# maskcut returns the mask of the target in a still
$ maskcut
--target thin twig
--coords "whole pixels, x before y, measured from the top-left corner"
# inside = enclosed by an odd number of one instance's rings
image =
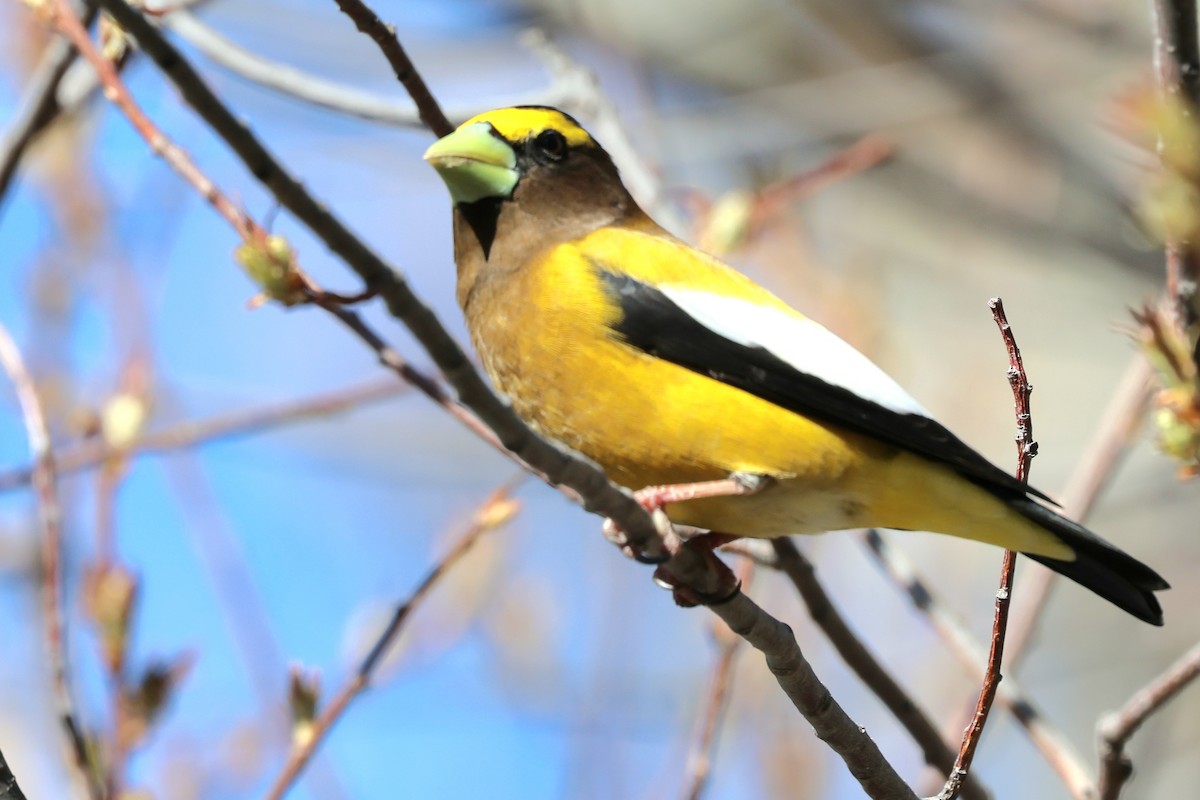
[[[26,800],[26,797],[22,791],[14,774],[8,764],[2,751],[0,751],[0,800]]]
[[[234,229],[243,241],[266,237],[266,231],[258,226],[203,173],[187,153],[172,142],[140,108],[121,79],[114,64],[97,50],[90,40],[87,31],[66,0],[55,0],[49,19],[58,31],[63,34],[91,65],[101,80],[106,97],[119,108],[156,155],[160,156],[204,198]]]
[[[950,774],[955,765],[956,753],[941,736],[937,727],[856,635],[834,604],[816,575],[814,565],[804,556],[790,538],[773,539],[777,567],[788,576],[802,597],[813,620],[828,638],[844,661],[889,710],[907,731],[920,748],[925,762],[944,775]],[[964,797],[976,799],[987,798],[988,794],[973,776],[969,776],[963,785]]]
[[[917,610],[923,614],[960,662],[973,675],[986,670],[986,654],[983,647],[918,573],[913,563],[898,549],[889,544],[876,529],[868,529],[861,534],[861,540],[889,578],[903,591]],[[1081,757],[1074,749],[1067,738],[1051,724],[1013,676],[1007,675],[1000,686],[996,697],[1014,716],[1032,742],[1077,800],[1086,800],[1091,797],[1094,785]]]
[[[1200,102],[1200,34],[1198,28],[1195,0],[1154,0],[1152,5],[1155,31],[1153,58],[1160,97],[1170,102],[1194,122],[1197,107]],[[1166,244],[1167,289],[1178,321],[1188,331],[1197,324],[1196,297],[1200,280],[1200,255],[1197,251],[1198,242],[1169,240]],[[1159,156],[1164,157],[1166,147],[1179,147],[1183,142],[1166,142],[1160,132],[1158,144]],[[1179,155],[1195,160],[1196,152]],[[1187,137],[1174,137],[1189,142]]]
[[[1079,462],[1061,495],[1063,515],[1082,523],[1087,519],[1100,495],[1106,487],[1133,443],[1153,391],[1153,369],[1149,361],[1139,353],[1134,356],[1122,377],[1091,439],[1091,443]],[[1051,590],[1057,583],[1058,574],[1036,563],[1026,574],[1026,579],[1022,586],[1022,603],[1013,610],[1006,647],[1006,659],[1010,672],[1025,654],[1035,635]]]
[[[708,784],[715,755],[719,731],[726,714],[731,696],[737,654],[743,640],[735,635],[721,620],[713,618],[710,632],[717,645],[717,652],[709,683],[709,691],[686,762],[684,787],[681,796],[687,800],[699,800]],[[745,557],[736,572],[736,577],[743,588],[748,587],[753,578],[755,561]]]
[[[1015,551],[1006,550],[1003,557],[999,590],[996,594],[993,630],[982,686],[972,718],[965,730],[958,757],[938,800],[954,800],[961,790],[962,783],[968,774],[1001,680],[1001,669],[1017,555]],[[1020,352],[1005,314],[1001,298],[993,298],[988,304],[1002,336],[1009,358],[1008,379],[1013,392],[1017,429],[1015,440],[1018,453],[1017,479],[1027,485],[1031,460],[1037,453],[1037,445],[1034,439],[1030,403],[1032,387],[1027,378]]]
[[[332,415],[405,393],[410,387],[389,377],[365,382],[341,389],[315,394],[309,397],[235,411],[199,420],[185,421],[161,430],[147,433],[128,446],[115,446],[101,439],[92,439],[55,450],[55,461],[60,475],[81,471],[98,465],[118,456],[129,458],[186,449],[218,440],[261,433],[302,420]],[[0,472],[0,493],[29,484],[33,473],[33,465],[26,465]]]
[[[102,786],[92,765],[69,684],[67,637],[63,606],[61,509],[57,491],[57,479],[49,430],[35,386],[18,349],[6,329],[0,324],[0,363],[13,383],[22,411],[31,452],[35,463],[32,479],[37,498],[41,548],[41,597],[45,643],[57,713],[71,757],[71,762],[93,800],[100,800],[104,795]]]
[[[58,110],[56,94],[60,83],[75,59],[77,52],[74,46],[65,39],[55,38],[46,47],[27,89],[19,111],[12,120],[0,141],[0,205],[6,196],[21,161],[30,145],[54,118]],[[89,8],[86,13],[85,26],[94,15],[96,10]]]
[[[295,744],[286,763],[265,796],[267,800],[280,800],[291,788],[334,726],[341,718],[352,701],[366,689],[383,656],[387,653],[411,615],[425,599],[440,579],[460,561],[483,535],[509,519],[512,513],[498,515],[496,510],[512,503],[511,492],[525,475],[521,473],[497,489],[479,506],[466,530],[457,538],[449,550],[430,570],[407,598],[397,606],[391,619],[374,643],[351,677],[347,679],[313,722],[309,731],[302,741]]]
[[[1125,752],[1125,745],[1147,719],[1162,708],[1200,675],[1200,644],[1197,644],[1153,681],[1134,695],[1121,710],[1102,719],[1098,726],[1100,750],[1100,768],[1098,786],[1098,800],[1117,800],[1123,787],[1133,774],[1132,764]]]
[[[383,22],[377,14],[360,0],[335,0],[342,12],[352,19],[358,29],[373,40],[392,67],[396,77],[407,91],[417,108],[421,120],[435,136],[442,137],[455,130],[406,53],[396,34],[395,26]]]

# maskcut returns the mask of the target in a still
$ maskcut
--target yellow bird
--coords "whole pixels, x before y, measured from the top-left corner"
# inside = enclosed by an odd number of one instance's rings
[[[424,155],[442,177],[453,199],[457,297],[486,372],[529,425],[596,461],[614,481],[631,489],[750,476],[770,478],[762,492],[673,503],[664,509],[671,521],[731,536],[768,537],[870,527],[935,531],[1017,550],[1088,588],[1140,619],[1161,626],[1162,612],[1153,592],[1169,586],[1155,571],[1039,502],[1049,499],[995,466],[944,427],[894,381],[859,352],[731,267],[685,244],[652,221],[627,192],[609,155],[570,115],[548,107],[517,107],[481,113],[432,145]]]

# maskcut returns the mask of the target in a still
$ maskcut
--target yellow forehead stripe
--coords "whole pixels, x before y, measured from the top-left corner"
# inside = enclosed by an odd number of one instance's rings
[[[570,147],[594,145],[594,141],[588,133],[563,113],[555,109],[543,108],[507,108],[484,112],[463,123],[462,127],[481,122],[491,124],[505,140],[511,143],[527,140],[548,129],[554,129],[563,135]]]

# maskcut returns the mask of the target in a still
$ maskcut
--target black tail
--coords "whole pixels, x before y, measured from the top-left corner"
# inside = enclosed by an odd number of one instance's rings
[[[1031,499],[1023,498],[1010,501],[1012,508],[1034,522],[1052,532],[1076,552],[1076,560],[1062,561],[1029,554],[1030,558],[1073,580],[1141,620],[1160,626],[1163,622],[1162,610],[1153,592],[1170,588],[1165,580],[1149,567],[1073,522]]]

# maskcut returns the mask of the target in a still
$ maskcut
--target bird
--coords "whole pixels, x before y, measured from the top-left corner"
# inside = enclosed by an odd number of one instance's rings
[[[452,196],[456,296],[483,369],[520,417],[540,433],[595,461],[612,481],[631,490],[736,479],[755,490],[669,503],[662,509],[671,522],[727,537],[771,537],[868,528],[929,531],[985,542],[1024,554],[1073,580],[1141,620],[1162,626],[1162,611],[1154,592],[1170,587],[1154,570],[1053,509],[1051,499],[995,465],[955,435],[865,355],[731,266],[688,245],[655,223],[628,192],[611,157],[572,115],[547,106],[520,106],[483,112],[433,143],[424,154]]]

